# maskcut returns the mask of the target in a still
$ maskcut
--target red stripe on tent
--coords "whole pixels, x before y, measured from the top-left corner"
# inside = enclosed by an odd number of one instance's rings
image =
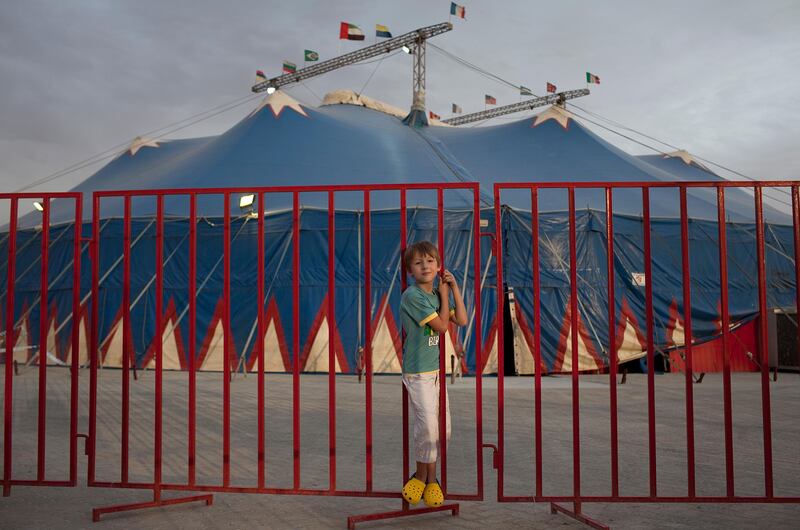
[[[326,294],[321,303],[306,339],[305,344],[300,360],[300,370],[305,372],[305,367],[314,342],[322,324],[323,319],[327,318],[328,294]],[[349,366],[346,359],[338,328],[334,321],[333,325],[334,333],[334,346],[336,357],[339,363],[340,368],[343,373],[349,372]],[[328,367],[335,370],[335,367]]]
[[[514,300],[516,312],[517,321],[519,325],[529,349],[529,353],[535,364],[534,354],[535,348],[535,339],[522,309],[517,299]],[[540,370],[544,373],[548,372],[546,366],[543,360],[540,358]]]
[[[177,351],[181,370],[188,370],[189,365],[183,338],[177,320],[177,315],[176,306],[173,298],[170,298],[161,321],[162,323],[162,332],[166,331],[168,322],[172,324],[172,331],[178,352]],[[144,357],[138,367],[146,367],[153,358],[156,348],[156,340],[159,339],[158,334],[158,330],[156,330],[156,334],[146,352]]]
[[[567,346],[567,337],[569,336],[571,325],[571,308],[569,303],[567,306],[561,328],[559,338],[559,342],[557,348],[557,357],[552,369],[552,373],[560,373],[564,363]],[[605,364],[597,353],[593,342],[585,326],[579,311],[577,317],[578,328],[578,332],[586,347],[588,353],[593,359],[597,365],[596,369],[583,370],[584,373],[591,373],[604,370]]]
[[[268,332],[271,322],[274,327],[279,346],[279,350],[285,371],[290,373],[291,369],[291,363],[283,327],[277,305],[273,296],[268,303],[264,319],[264,329]],[[253,371],[257,357],[256,353],[258,344],[254,343],[254,346],[246,366],[248,371]],[[267,352],[264,352],[266,362]]]

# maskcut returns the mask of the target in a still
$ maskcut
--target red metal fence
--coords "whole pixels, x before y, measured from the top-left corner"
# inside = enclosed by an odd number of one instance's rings
[[[531,265],[533,279],[534,397],[535,494],[530,496],[509,496],[504,493],[504,378],[503,355],[498,355],[498,444],[501,457],[498,472],[498,500],[502,502],[550,502],[553,513],[560,511],[598,528],[605,527],[582,514],[581,503],[591,502],[614,503],[618,502],[755,503],[799,503],[800,496],[774,496],[773,476],[772,432],[767,341],[767,311],[763,207],[763,188],[791,187],[794,239],[795,285],[800,277],[800,205],[797,182],[754,182],[749,184],[718,182],[644,183],[595,182],[585,183],[496,183],[494,189],[496,239],[502,246],[501,191],[508,190],[529,194],[531,209]],[[617,380],[618,372],[615,342],[615,301],[614,274],[608,273],[609,367],[608,371],[610,419],[610,495],[591,496],[581,493],[581,437],[578,332],[571,333],[572,494],[552,496],[543,494],[542,415],[542,361],[540,321],[539,192],[545,189],[561,189],[567,191],[569,208],[569,310],[572,331],[578,329],[578,296],[575,191],[583,189],[603,190],[605,194],[605,213],[608,271],[614,271],[614,239],[612,191],[626,188],[641,191],[646,309],[647,369],[648,491],[638,495],[620,495]],[[686,365],[685,373],[686,461],[687,482],[685,495],[660,495],[658,489],[656,458],[656,432],[651,241],[650,191],[657,188],[671,188],[679,191]],[[692,368],[692,335],[687,192],[699,188],[711,188],[716,191],[719,252],[719,278],[721,289],[721,315],[723,370],[725,481],[726,494],[722,496],[700,496],[696,490],[696,463]],[[725,191],[732,188],[748,189],[753,191],[758,269],[759,356],[761,391],[761,414],[763,433],[763,495],[737,495],[734,488],[733,417],[729,351],[728,270],[726,226]],[[497,282],[498,304],[502,308],[504,292],[502,249],[497,252]],[[498,328],[499,351],[503,351],[504,325]],[[557,502],[573,502],[573,510],[559,506]]]
[[[41,486],[74,486],[77,482],[78,363],[80,306],[80,275],[82,202],[80,193],[19,193],[15,194],[0,194],[0,200],[10,201],[10,217],[7,236],[7,257],[4,343],[5,362],[4,397],[3,496],[9,496],[12,485]],[[74,202],[74,222],[71,290],[72,300],[72,319],[69,410],[69,477],[58,480],[48,479],[46,470],[47,394],[47,380],[48,364],[47,351],[48,335],[51,318],[48,300],[48,290],[51,284],[49,259],[50,251],[50,215],[51,205],[54,200]],[[38,366],[37,424],[36,447],[36,479],[14,479],[12,466],[14,461],[13,441],[14,409],[13,377],[15,372],[14,359],[15,342],[23,323],[15,321],[15,293],[17,281],[18,220],[20,200],[35,200],[41,212],[41,224],[37,229],[41,243],[39,297],[27,310],[31,311],[38,302],[39,308],[38,350],[35,356]]]
[[[327,488],[301,488],[300,403],[300,198],[303,193],[327,193],[328,219],[328,315],[329,337],[334,337],[335,313],[335,197],[337,192],[363,193],[365,300],[371,300],[371,192],[398,192],[400,208],[400,250],[405,251],[407,238],[407,191],[426,190],[437,193],[438,245],[443,265],[446,261],[444,230],[444,191],[459,190],[472,198],[475,278],[480,277],[480,225],[479,186],[473,183],[459,184],[437,184],[236,188],[191,190],[101,191],[93,195],[92,300],[99,300],[101,200],[124,200],[123,283],[122,307],[123,343],[121,394],[122,411],[120,479],[112,481],[97,481],[98,367],[98,304],[92,304],[90,408],[88,485],[100,487],[153,489],[154,501],[93,509],[94,520],[107,513],[192,501],[212,502],[210,495],[165,500],[160,496],[164,490],[185,491],[326,495],[396,498],[399,490],[381,491],[373,486],[373,374],[371,347],[373,336],[370,311],[366,311],[363,324],[365,332],[365,466],[364,489],[343,491],[337,487],[336,407],[334,339],[328,341],[329,484]],[[263,311],[258,311],[257,329],[258,425],[257,457],[258,481],[256,487],[233,483],[231,479],[231,368],[227,355],[231,350],[231,200],[234,194],[255,194],[258,240],[256,299],[264,300],[264,205],[270,194],[289,193],[292,197],[292,282],[293,301],[292,324],[292,415],[293,483],[291,488],[266,487],[265,462],[264,336],[266,331]],[[224,346],[226,361],[219,381],[223,385],[222,474],[217,484],[199,483],[196,478],[197,446],[196,434],[197,398],[195,339],[196,304],[194,300],[197,272],[197,198],[216,194],[223,202],[223,254]],[[175,195],[189,199],[189,256],[188,261],[189,321],[188,448],[186,481],[166,483],[162,480],[164,426],[162,420],[163,394],[161,337],[164,329],[163,287],[164,199]],[[155,357],[153,482],[136,481],[129,474],[131,349],[130,342],[130,279],[131,199],[146,197],[156,200],[155,231]],[[469,493],[448,492],[450,500],[478,500],[483,498],[482,461],[482,411],[481,376],[478,371],[476,381],[475,411],[476,417],[476,491]],[[408,401],[403,387],[403,476],[397,479],[401,486],[409,474]],[[412,515],[405,505],[402,511],[353,517],[351,522]],[[475,286],[475,337],[481,337],[480,288]],[[443,445],[441,484],[447,489],[447,452]],[[442,510],[457,511],[458,505],[414,510],[413,514]],[[440,405],[444,409],[446,387],[441,384]],[[445,374],[445,357],[442,353],[439,369]],[[406,274],[402,270],[402,288],[406,287]],[[480,358],[480,340],[475,343]],[[443,354],[445,342],[441,340],[440,347]],[[444,431],[444,415],[439,428]]]

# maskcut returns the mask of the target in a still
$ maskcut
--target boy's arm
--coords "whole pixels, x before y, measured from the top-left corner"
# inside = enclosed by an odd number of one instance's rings
[[[442,281],[439,285],[440,308],[436,317],[426,323],[433,329],[441,334],[447,331],[450,317],[449,296],[449,288],[448,284]]]
[[[467,313],[460,290],[456,281],[451,272],[446,270],[444,276],[445,284],[449,286],[453,294],[453,297],[455,308],[454,314],[450,315],[450,319],[458,326],[465,326],[467,323]]]

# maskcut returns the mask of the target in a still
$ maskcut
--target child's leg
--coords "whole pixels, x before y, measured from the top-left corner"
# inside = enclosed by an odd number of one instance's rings
[[[415,477],[423,482],[427,482],[428,475],[429,476],[435,476],[435,464],[430,464],[423,462],[416,461],[416,468]],[[434,466],[433,474],[429,475],[429,470],[431,465]]]
[[[428,483],[436,482],[436,462],[425,464],[427,468],[427,472],[425,482]],[[424,479],[419,479],[422,480]]]

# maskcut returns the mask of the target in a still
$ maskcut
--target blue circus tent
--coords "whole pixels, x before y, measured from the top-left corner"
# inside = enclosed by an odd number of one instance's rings
[[[100,190],[186,189],[271,186],[479,182],[483,231],[494,231],[492,186],[496,182],[556,181],[565,182],[716,180],[720,177],[687,164],[679,157],[636,157],[616,148],[581,125],[564,108],[552,107],[534,117],[491,127],[453,128],[436,123],[412,128],[402,122],[407,113],[348,91],[329,94],[321,107],[308,108],[278,90],[229,130],[217,136],[169,141],[140,140],[74,189],[84,193],[84,235],[90,236],[91,193]],[[256,219],[238,206],[239,194],[231,195],[231,340],[234,351],[222,352],[220,322],[222,315],[223,196],[213,195],[198,199],[197,290],[188,293],[188,196],[179,194],[165,199],[164,306],[172,368],[186,368],[189,348],[188,298],[197,300],[196,362],[205,369],[219,369],[226,360],[236,369],[253,369],[256,347],[255,328],[259,309],[269,325],[265,342],[268,370],[288,370],[296,354],[306,371],[328,370],[327,342],[335,343],[337,371],[353,372],[361,362],[368,319],[373,331],[373,364],[378,372],[399,370],[399,193],[371,193],[371,298],[366,301],[364,245],[366,240],[363,193],[341,192],[336,195],[334,336],[328,336],[328,230],[327,195],[315,193],[301,194],[300,235],[300,321],[293,321],[292,279],[291,197],[286,192],[265,195],[265,241],[257,241]],[[472,373],[497,369],[495,261],[484,238],[480,271],[473,271],[472,197],[462,191],[445,192],[445,261],[463,287],[469,315],[473,314],[475,284],[482,284],[481,337],[470,326],[452,334],[448,351],[464,351],[463,368]],[[608,315],[605,291],[605,201],[603,189],[576,191],[582,369],[601,369],[608,364]],[[546,370],[566,370],[568,299],[567,194],[561,189],[540,192],[542,350]],[[655,339],[660,348],[680,344],[675,334],[681,307],[680,224],[676,189],[652,190]],[[530,194],[507,192],[501,195],[505,286],[516,292],[512,310],[518,355],[530,358],[529,332],[533,321]],[[719,293],[715,190],[700,188],[689,191],[694,329],[702,340],[716,336]],[[154,349],[155,199],[139,196],[132,201],[131,343],[138,366],[150,365]],[[639,334],[644,326],[644,289],[630,280],[643,270],[641,190],[629,189],[614,191],[616,321],[632,323]],[[122,296],[123,200],[109,197],[101,203],[99,337],[106,366],[118,366]],[[753,198],[744,191],[726,190],[732,322],[741,323],[755,316]],[[68,277],[71,255],[69,203],[56,200],[51,207],[51,299],[56,320],[65,321],[53,341],[57,357],[65,357],[71,324],[65,320],[71,302]],[[791,305],[794,294],[793,265],[784,257],[791,244],[791,220],[784,212],[764,206],[770,225],[767,244],[771,307]],[[409,241],[438,238],[435,192],[408,192]],[[38,311],[33,311],[39,286],[36,272],[18,278],[16,320],[38,330]],[[37,256],[36,212],[23,218],[17,262],[35,264]],[[265,300],[254,300],[258,244],[265,246]],[[84,254],[82,297],[90,286],[88,254]],[[293,345],[293,325],[299,326],[299,345]],[[38,333],[29,333],[30,344],[38,344]],[[640,349],[626,354],[631,359],[642,356]],[[485,350],[477,359],[476,342]]]

